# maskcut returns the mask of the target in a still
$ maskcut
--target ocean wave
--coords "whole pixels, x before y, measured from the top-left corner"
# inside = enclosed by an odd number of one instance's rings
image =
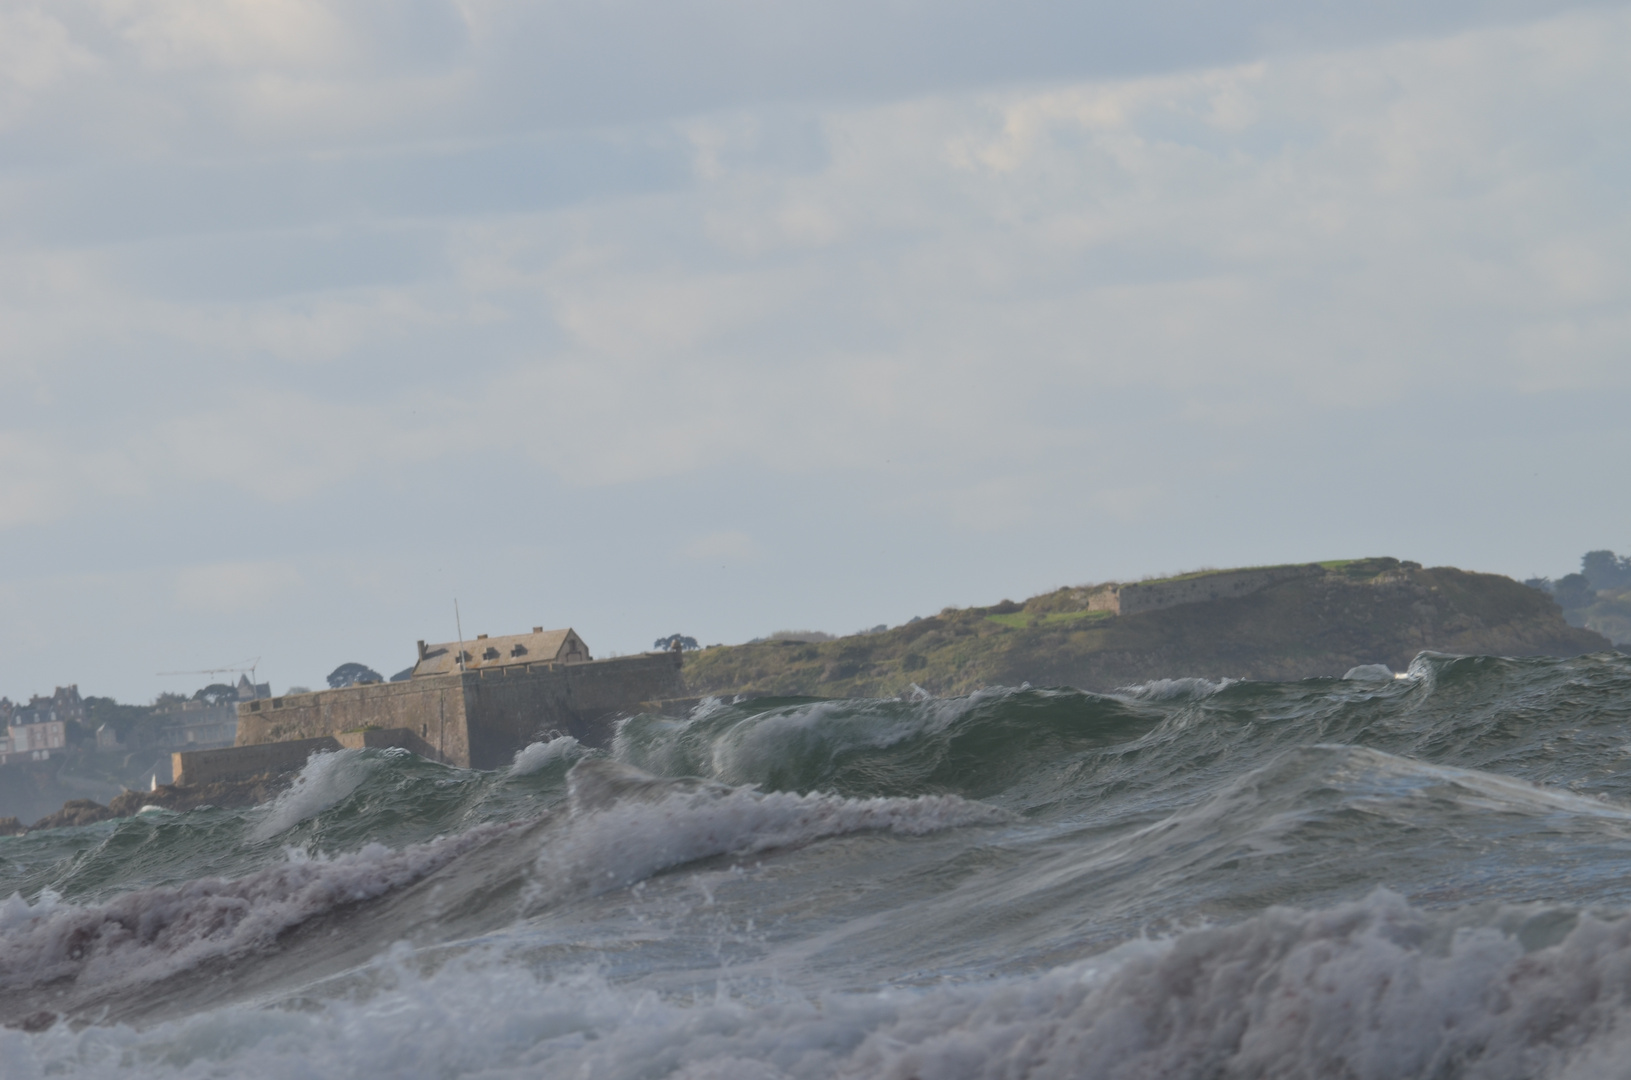
[[[541,771],[552,764],[573,761],[589,751],[570,735],[557,737],[546,742],[534,742],[517,752],[508,771],[511,777],[530,775]]]
[[[897,699],[757,701],[722,706],[684,720],[652,716],[636,716],[623,724],[612,747],[613,758],[659,776],[701,776],[733,785],[755,784],[778,791],[831,791],[847,795],[909,796],[920,793],[951,792],[982,799],[1035,776],[1083,748],[1133,740],[1160,721],[1160,712],[1116,698],[1067,688],[995,687],[962,697],[911,701]]]
[[[490,1077],[591,1076],[602,1079],[736,1080],[857,1078],[963,1080],[1213,1080],[1220,1077],[1480,1080],[1583,1079],[1621,1075],[1631,1006],[1631,921],[1553,909],[1501,909],[1478,921],[1424,912],[1383,890],[1362,900],[1315,911],[1276,907],[1232,925],[1131,942],[1099,956],[1030,975],[916,989],[736,997],[725,990],[692,1003],[614,984],[589,970],[543,978],[494,954],[473,953],[426,974],[404,948],[374,964],[368,989],[290,1008],[227,1007],[138,1030],[123,1026],[0,1033],[0,1054],[18,1080],[57,1074],[208,1076]]]
[[[665,869],[719,855],[742,856],[802,846],[826,838],[869,831],[916,837],[948,829],[1010,822],[1013,816],[1001,809],[951,795],[856,799],[827,794],[768,793],[706,781],[661,779],[609,760],[585,759],[568,773],[571,824],[546,843],[537,861],[539,886],[534,895],[553,897],[570,888],[600,892],[633,884]]]
[[[1118,688],[1115,694],[1133,699],[1162,702],[1200,700],[1216,694],[1242,680],[1227,678],[1213,680],[1199,677],[1158,678],[1147,682]]]
[[[260,819],[251,829],[250,836],[255,840],[271,839],[347,798],[368,780],[392,751],[369,753],[359,749],[343,749],[338,751],[313,753],[288,788],[266,807]],[[396,756],[406,755],[406,751],[395,751]]]
[[[31,905],[16,894],[0,904],[0,1004],[13,1015],[37,986],[74,987],[70,1000],[84,993],[105,997],[148,984],[218,958],[239,957],[273,949],[283,933],[324,913],[376,898],[425,877],[508,829],[495,823],[456,836],[395,851],[374,843],[359,851],[330,858],[289,851],[289,861],[234,879],[200,878],[178,887],[132,890],[102,903],[75,905],[46,892]]]

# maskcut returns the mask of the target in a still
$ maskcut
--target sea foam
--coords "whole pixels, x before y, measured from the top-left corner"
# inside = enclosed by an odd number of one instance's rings
[[[213,958],[245,955],[272,947],[284,931],[340,906],[373,899],[430,874],[464,853],[512,827],[494,824],[479,826],[458,836],[394,850],[373,843],[358,851],[329,858],[292,853],[292,860],[231,880],[202,877],[181,886],[132,890],[100,904],[70,905],[49,892],[30,906],[16,895],[0,905],[0,991],[14,991],[64,980],[101,995],[163,979]]]
[[[564,735],[542,742],[531,743],[516,753],[509,771],[510,776],[532,775],[557,762],[575,760],[588,752],[575,737]]]
[[[589,758],[578,763],[568,775],[571,821],[569,827],[546,844],[538,859],[540,881],[551,895],[561,888],[581,887],[596,892],[632,884],[664,869],[716,855],[744,855],[804,845],[823,838],[869,831],[915,836],[952,828],[1003,823],[1013,819],[1005,810],[952,795],[856,799],[827,794],[767,793],[705,781],[660,779],[616,762]]]
[[[251,830],[251,838],[259,840],[270,839],[343,800],[354,792],[379,767],[385,755],[354,749],[313,754],[288,788],[266,807],[264,815]]]
[[[1531,923],[1552,921],[1543,913],[1509,913],[1504,925],[1457,925],[1380,890],[1364,900],[1318,911],[1273,908],[1233,926],[1195,930],[1166,940],[1135,940],[1105,954],[1031,975],[914,989],[741,998],[725,993],[688,1005],[582,971],[543,978],[494,954],[472,953],[425,976],[404,948],[374,964],[373,989],[291,1009],[224,1008],[138,1031],[125,1027],[0,1033],[0,1056],[19,1080],[67,1072],[100,1077],[130,1068],[175,1076],[533,1077],[582,1076],[613,1080],[663,1076],[692,1080],[857,1078],[963,1080],[1182,1080],[1338,1076],[1361,1080],[1425,1077],[1504,1080],[1622,1076],[1631,971],[1631,921],[1578,916],[1559,941],[1525,943]]]

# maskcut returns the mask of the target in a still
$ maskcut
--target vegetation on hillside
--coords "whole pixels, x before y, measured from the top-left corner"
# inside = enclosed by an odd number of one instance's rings
[[[985,608],[952,609],[887,630],[822,642],[767,641],[738,646],[714,646],[687,656],[684,676],[691,693],[893,697],[922,690],[938,695],[966,693],[987,685],[1071,685],[1099,691],[1158,678],[1191,676],[1283,679],[1342,674],[1358,664],[1383,663],[1400,670],[1423,648],[1462,653],[1570,655],[1609,647],[1602,636],[1567,625],[1551,599],[1508,578],[1375,558],[1321,563],[1326,573],[1284,582],[1248,596],[1188,604],[1121,617],[1085,610],[1092,587],[1062,588],[1019,603],[1008,601]]]
[[[1603,635],[1619,645],[1631,645],[1631,557],[1617,555],[1609,549],[1587,552],[1582,558],[1582,570],[1554,581],[1546,578],[1530,579],[1527,584],[1549,593],[1562,609],[1565,620],[1571,625],[1592,630]]]

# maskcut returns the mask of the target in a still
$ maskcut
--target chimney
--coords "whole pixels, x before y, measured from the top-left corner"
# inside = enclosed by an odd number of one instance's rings
[[[426,654],[426,642],[420,639],[417,643],[417,650],[418,660],[422,662],[425,658]]]

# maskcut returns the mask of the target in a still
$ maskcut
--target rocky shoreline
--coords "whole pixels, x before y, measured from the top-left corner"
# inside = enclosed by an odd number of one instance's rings
[[[178,812],[207,807],[236,808],[254,805],[271,800],[289,784],[292,773],[264,773],[244,780],[215,782],[198,785],[162,785],[148,791],[126,790],[105,805],[90,799],[70,799],[61,809],[27,826],[15,817],[0,818],[0,836],[18,835],[43,829],[84,826],[106,820],[133,816],[150,806]]]

